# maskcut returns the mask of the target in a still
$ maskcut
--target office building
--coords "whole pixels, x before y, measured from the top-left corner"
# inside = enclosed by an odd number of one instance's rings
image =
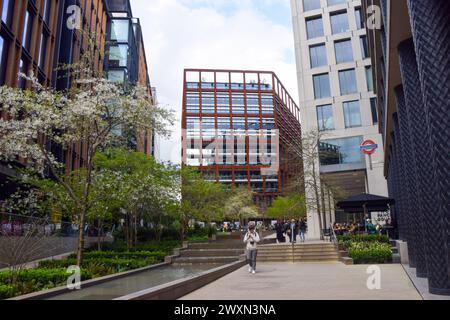
[[[367,44],[365,24],[360,1],[346,0],[291,0],[296,56],[302,125],[303,132],[320,132],[320,175],[331,185],[340,189],[343,194],[349,196],[367,193],[383,196],[387,196],[387,183],[383,174],[384,162],[384,153],[381,135],[378,130],[377,98],[373,90],[372,66]],[[308,214],[310,227],[310,237],[318,237],[320,233],[316,209],[311,209]],[[380,146],[370,160],[360,150],[361,143],[366,140],[372,140]],[[340,222],[348,222],[349,217],[338,211],[330,219],[327,215],[326,227],[336,220]],[[313,191],[306,189],[308,195]]]
[[[218,70],[186,69],[184,75],[182,127],[183,131],[183,146],[182,150],[183,164],[190,166],[197,167],[207,180],[228,184],[234,189],[241,187],[250,188],[255,193],[254,200],[263,209],[267,208],[275,197],[286,192],[290,179],[295,172],[302,169],[301,161],[288,161],[288,146],[298,146],[301,142],[300,112],[297,106],[276,75],[272,72],[232,70]]]

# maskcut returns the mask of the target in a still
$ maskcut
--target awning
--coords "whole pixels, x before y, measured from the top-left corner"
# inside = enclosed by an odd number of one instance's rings
[[[361,195],[352,196],[345,200],[341,201],[337,203],[337,207],[342,210],[349,213],[361,213],[380,212],[387,211],[390,205],[395,205],[395,199],[375,195],[367,194],[359,194]]]

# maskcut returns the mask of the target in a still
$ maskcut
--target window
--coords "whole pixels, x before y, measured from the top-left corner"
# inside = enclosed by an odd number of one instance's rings
[[[215,102],[214,93],[207,93],[203,92],[202,95],[202,113],[214,113],[215,111]]]
[[[42,32],[40,41],[39,58],[39,66],[42,70],[43,69],[45,68],[45,64],[46,50],[48,37],[47,36],[44,32],[43,34]]]
[[[373,80],[372,67],[370,66],[366,66],[365,69],[366,75],[367,87],[368,91],[373,91],[374,89]]]
[[[27,10],[25,15],[24,22],[24,27],[22,39],[22,44],[25,49],[29,50],[30,40],[31,36],[32,18],[32,14]]]
[[[310,47],[310,56],[311,68],[313,68],[326,65],[328,64],[327,60],[327,56],[325,44],[318,44],[320,45],[315,45]]]
[[[109,66],[114,68],[121,67],[125,67],[127,66],[128,54],[128,45],[120,44],[122,45],[115,45],[110,47],[109,52]]]
[[[351,39],[345,39],[347,40],[343,40],[337,41],[335,42],[335,46],[336,62],[338,63],[342,63],[346,62],[353,61],[353,55],[352,44]]]
[[[229,113],[230,111],[230,97],[228,93],[217,93],[217,112],[220,113]]]
[[[45,21],[48,25],[49,23],[50,14],[51,8],[51,0],[45,0],[44,9],[44,23]]]
[[[378,113],[377,104],[377,100],[376,98],[372,98],[370,99],[371,109],[373,124],[375,124],[373,125],[378,124]]]
[[[230,129],[230,119],[228,118],[217,118],[218,124],[218,129]]]
[[[11,22],[11,10],[12,12],[11,0],[5,0],[3,1],[2,14],[2,20],[5,24],[9,26]]]
[[[243,114],[245,110],[244,109],[244,95],[242,94],[237,94],[233,93],[232,96],[232,112],[235,114]]]
[[[361,152],[359,147],[363,140],[363,136],[357,136],[355,137],[351,137],[336,139],[325,140],[321,141],[320,146],[320,162],[322,166],[330,165],[347,164],[361,164],[365,163],[364,156]]]
[[[329,105],[318,106],[317,108],[317,112],[318,126],[320,131],[331,130],[335,129],[334,128],[333,114],[332,105],[331,104]]]
[[[304,11],[308,11],[318,9],[322,8],[321,7],[321,5],[320,0],[303,0],[304,10]]]
[[[244,130],[246,129],[245,118],[238,117],[234,117],[232,121],[233,125],[233,129],[236,130]]]
[[[192,92],[193,93],[187,93],[186,98],[186,111],[192,113],[198,113],[199,111],[199,93],[195,92],[196,93]]]
[[[341,33],[349,31],[348,17],[346,11],[342,12],[336,13],[330,16],[331,20],[332,33],[334,34]]]
[[[324,35],[322,17],[320,16],[321,17],[310,18],[306,20],[306,26],[308,39],[310,39],[320,37]]]
[[[273,114],[274,108],[274,102],[273,95],[271,94],[262,94],[261,98],[262,112],[264,114]]]
[[[260,119],[258,118],[248,118],[248,129],[251,130],[259,130],[260,128]]]
[[[129,32],[129,21],[127,20],[119,20],[115,19],[117,20],[112,20],[111,27],[111,40],[113,40],[119,42],[128,42]]]
[[[346,128],[359,127],[362,125],[361,120],[360,106],[359,101],[352,101],[350,102],[344,102],[343,104],[344,112],[345,124]]]
[[[19,66],[19,73],[27,75],[28,64],[27,61],[22,58],[20,61]],[[17,85],[18,88],[25,88],[26,81],[24,77],[19,74],[18,76]]]
[[[329,75],[327,74],[318,74],[320,75],[315,75],[313,76],[314,90],[315,98],[318,99],[328,97],[332,96],[331,95],[330,84],[329,79]]]
[[[370,56],[367,39],[367,36],[361,36],[360,39],[361,48],[362,56],[363,59],[369,58]]]
[[[364,20],[364,16],[363,16],[361,8],[356,8],[355,11],[355,16],[357,29],[363,29],[365,26]]]
[[[259,99],[258,94],[247,94],[247,113],[252,114],[259,114]]]
[[[327,0],[328,5],[330,6],[344,3],[347,1],[345,0]]]
[[[263,118],[262,127],[262,128],[266,130],[270,130],[275,128],[275,123],[274,119]]]
[[[339,71],[339,79],[341,95],[353,94],[358,92],[356,78],[355,70],[353,69],[348,69],[350,70],[345,70]]]
[[[108,73],[108,80],[112,82],[121,83],[123,83],[125,80],[125,70],[109,70]]]
[[[6,62],[7,45],[2,36],[0,36],[0,85],[3,85],[4,83],[4,74]]]

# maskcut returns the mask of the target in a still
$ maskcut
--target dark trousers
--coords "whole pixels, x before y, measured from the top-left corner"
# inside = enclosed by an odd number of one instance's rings
[[[247,250],[247,259],[249,266],[250,267],[254,270],[256,270],[256,264],[257,254],[257,250]]]

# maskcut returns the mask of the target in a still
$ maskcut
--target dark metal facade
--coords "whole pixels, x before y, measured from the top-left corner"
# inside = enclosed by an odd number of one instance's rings
[[[418,277],[427,277],[431,294],[450,295],[450,160],[449,156],[450,140],[450,2],[439,0],[381,0],[382,14],[384,25],[382,30],[371,31],[371,48],[375,53],[373,59],[376,72],[378,69],[377,93],[380,98],[380,112],[384,118],[384,124],[380,126],[385,138],[387,157],[385,172],[388,180],[390,196],[396,199],[394,214],[398,226],[399,238],[408,242],[410,265],[416,268]],[[366,7],[380,2],[372,0],[365,0]],[[393,94],[395,98],[395,104],[389,98]]]

